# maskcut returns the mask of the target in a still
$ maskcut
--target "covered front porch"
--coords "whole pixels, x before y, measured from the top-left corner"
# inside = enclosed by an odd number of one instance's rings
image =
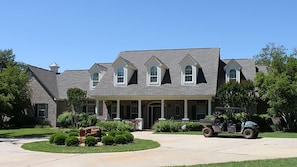
[[[115,121],[128,120],[137,120],[141,122],[141,126],[139,130],[146,129],[150,129],[156,121],[170,119],[184,121],[196,121],[203,118],[207,115],[209,115],[212,113],[213,103],[213,98],[211,97],[152,97],[148,98],[142,97],[135,98],[129,97],[112,97],[106,98],[96,98],[96,105],[95,112],[98,118],[102,120],[111,120]]]

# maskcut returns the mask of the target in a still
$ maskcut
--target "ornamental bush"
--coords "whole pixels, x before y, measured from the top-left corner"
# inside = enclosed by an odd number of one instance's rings
[[[52,134],[49,139],[50,144],[51,143],[54,143],[54,139],[57,133],[53,134]]]
[[[114,137],[112,136],[108,136],[110,135],[106,136],[103,137],[101,142],[105,145],[113,145],[114,143]]]
[[[65,144],[68,146],[78,146],[79,144],[79,139],[75,136],[71,136],[69,137],[65,140]]]
[[[129,133],[131,132],[128,132],[124,133],[124,134],[127,140],[127,143],[130,143],[134,141],[134,137],[133,134]]]
[[[97,139],[93,136],[87,136],[85,140],[85,145],[88,146],[95,146],[97,143]]]
[[[127,141],[127,137],[126,139],[125,135],[116,135],[114,138],[114,142],[117,144],[127,144],[128,142]]]
[[[70,112],[65,112],[61,114],[60,114],[57,119],[57,121],[58,125],[64,128],[66,128],[72,126],[72,120],[73,114]]]
[[[68,136],[66,134],[62,133],[57,133],[54,138],[53,143],[57,144],[58,145],[65,145],[65,141]]]
[[[108,132],[112,130],[129,131],[134,131],[134,124],[130,122],[117,122],[108,121],[104,122],[99,122],[95,125],[98,126],[103,130],[101,131],[106,131]]]

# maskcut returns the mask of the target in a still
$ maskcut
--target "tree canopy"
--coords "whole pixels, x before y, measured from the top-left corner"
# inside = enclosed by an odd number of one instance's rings
[[[255,89],[254,85],[252,81],[246,80],[248,81],[243,81],[239,83],[235,81],[231,81],[220,86],[217,93],[217,98],[219,102],[219,105],[226,107],[239,107],[244,108],[250,113],[254,113],[255,107],[257,103],[257,97],[255,93]]]
[[[257,73],[256,80],[256,86],[258,87],[260,98],[267,102],[269,106],[268,113],[273,116],[278,116],[283,118],[286,123],[289,130],[297,130],[297,66],[297,59],[296,57],[297,53],[296,49],[290,54],[285,47],[281,45],[277,46],[273,43],[268,43],[266,47],[261,50],[260,54],[255,56],[256,62],[259,65],[263,65],[267,66],[268,70],[268,74],[265,74],[262,72]]]
[[[76,124],[76,114],[81,112],[82,107],[85,103],[87,99],[86,97],[87,93],[87,92],[81,89],[77,88],[70,88],[69,90],[68,88],[67,94],[68,100],[68,104],[71,109],[74,116],[73,122],[72,122],[74,127]]]
[[[30,105],[30,94],[28,85],[29,79],[25,72],[20,65],[16,62],[14,60],[15,55],[13,54],[12,50],[0,50],[0,107],[0,128],[4,126],[4,122],[5,118],[13,118],[24,114],[26,109],[28,109]]]

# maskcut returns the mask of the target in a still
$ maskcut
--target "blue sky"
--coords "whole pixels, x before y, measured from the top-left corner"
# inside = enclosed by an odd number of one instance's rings
[[[297,1],[293,0],[249,0],[243,1],[233,0],[126,0],[10,0],[0,0],[0,49],[12,49],[16,55],[16,60],[46,69],[51,63],[56,62],[60,67],[60,71],[72,69],[88,69],[95,63],[113,62],[118,55],[120,51],[137,50],[195,48],[221,48],[221,58],[251,58],[258,53],[267,43],[272,42],[283,45],[290,50],[297,47],[297,16],[296,11]]]

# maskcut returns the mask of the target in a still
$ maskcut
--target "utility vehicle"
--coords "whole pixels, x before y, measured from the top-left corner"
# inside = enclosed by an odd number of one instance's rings
[[[200,119],[200,123],[205,127],[202,130],[202,132],[205,137],[210,137],[215,136],[219,133],[234,133],[243,134],[244,137],[248,139],[257,138],[257,137],[259,133],[259,127],[257,123],[248,120],[247,112],[243,108],[233,107],[215,107],[214,117],[210,119]],[[238,118],[240,117],[241,119]]]

